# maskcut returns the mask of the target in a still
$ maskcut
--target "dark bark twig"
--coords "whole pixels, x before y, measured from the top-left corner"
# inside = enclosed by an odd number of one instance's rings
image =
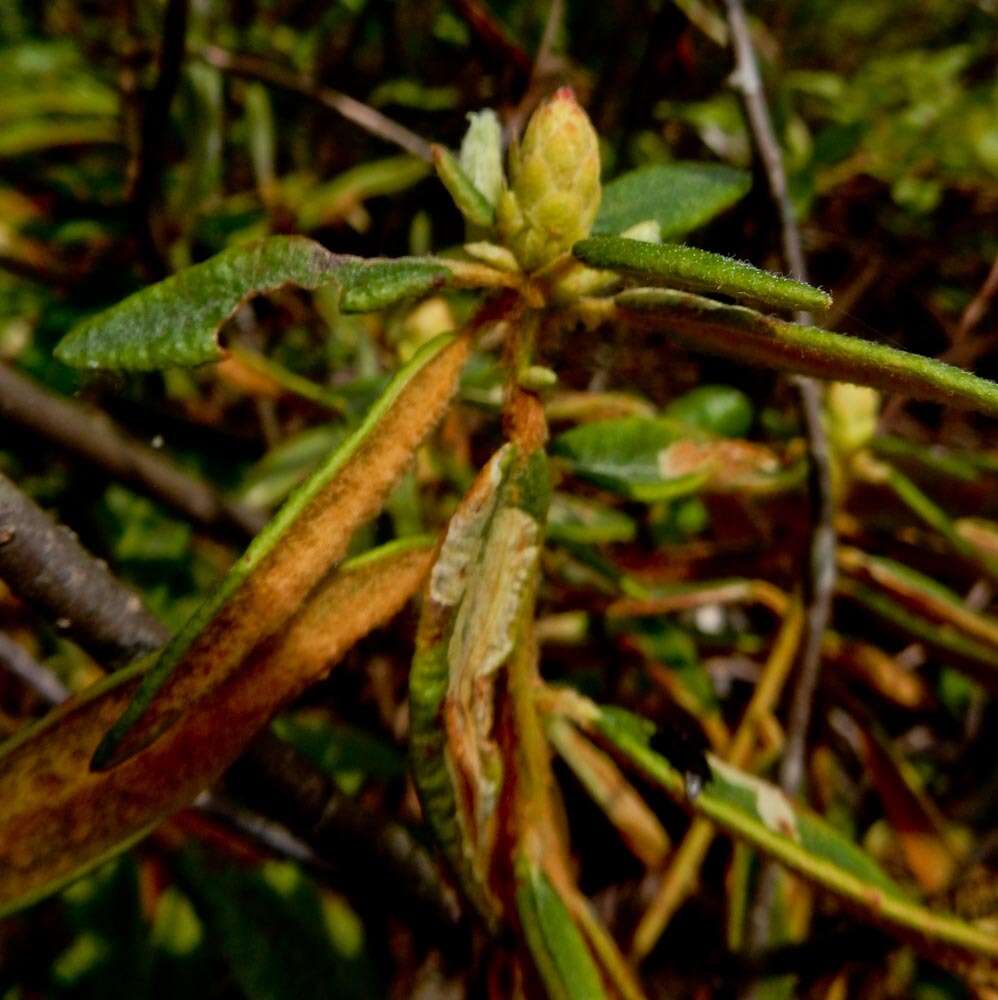
[[[233,53],[214,45],[204,47],[192,52],[193,56],[225,73],[258,81],[298,94],[330,109],[378,138],[394,145],[427,162],[432,162],[431,145],[428,141],[369,105],[333,89],[318,86],[292,72],[256,56]]]
[[[142,113],[139,143],[131,173],[130,198],[147,266],[154,277],[163,277],[169,272],[156,241],[151,215],[160,193],[169,111],[178,88],[185,49],[190,0],[169,0],[164,16],[155,83],[147,98]]]
[[[105,414],[54,394],[5,365],[0,364],[0,416],[82,457],[103,469],[110,475],[136,486],[206,528],[225,527],[236,530],[241,537],[254,535],[265,523],[266,516],[260,512],[226,500],[209,485],[184,471],[162,454],[132,437]]]
[[[814,510],[807,584],[807,630],[792,697],[787,728],[787,740],[779,771],[780,786],[790,795],[798,795],[804,776],[804,759],[814,695],[820,669],[822,640],[829,623],[836,578],[834,508],[831,453],[823,422],[821,384],[813,378],[795,378],[805,425],[810,462],[809,488]],[[755,146],[764,166],[771,194],[780,216],[783,252],[792,277],[807,282],[807,270],[799,228],[789,195],[781,150],[772,125],[742,0],[725,0],[736,65],[733,81],[742,96]],[[802,312],[797,320],[808,325],[812,317]]]
[[[8,479],[0,473],[0,577],[22,598],[54,621],[56,627],[99,657],[116,662],[158,648],[167,638],[168,632],[144,607],[140,598],[114,578],[104,565],[87,552],[65,526],[58,525]]]

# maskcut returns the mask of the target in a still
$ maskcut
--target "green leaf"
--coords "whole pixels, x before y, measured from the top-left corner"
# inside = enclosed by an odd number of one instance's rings
[[[638,530],[633,519],[622,512],[600,503],[565,493],[557,493],[553,495],[548,521],[548,537],[551,541],[584,544],[594,544],[632,541]]]
[[[870,587],[857,582],[849,577],[842,577],[836,586],[839,592],[860,604],[886,622],[908,640],[917,639],[926,645],[943,663],[959,669],[973,677],[994,693],[998,693],[998,647],[965,634],[950,623],[931,620],[914,613],[903,604]]]
[[[380,511],[384,500],[449,402],[467,353],[467,341],[442,337],[428,343],[395,377],[356,431],[332,453],[282,507],[233,566],[215,592],[170,641],[144,679],[137,694],[103,740],[94,757],[95,768],[106,767],[142,748],[171,726],[189,708],[193,698],[202,697],[232,673],[255,645],[281,628],[323,576],[345,556],[353,531]]]
[[[876,343],[770,317],[746,308],[726,305],[679,291],[644,288],[621,292],[616,298],[619,315],[635,325],[676,336],[694,349],[825,379],[853,382],[998,416],[998,385],[947,364]]]
[[[450,194],[454,202],[466,219],[474,225],[482,227],[492,226],[495,219],[495,209],[462,168],[456,157],[443,146],[436,145],[432,147],[433,162],[438,176]]]
[[[580,241],[572,247],[573,255],[591,267],[613,271],[647,284],[663,284],[685,289],[724,294],[759,305],[775,308],[822,311],[830,305],[832,297],[819,289],[755,267],[747,263],[696,248],[674,244],[657,244],[614,236],[599,236]]]
[[[333,723],[324,712],[304,710],[283,715],[274,721],[272,728],[279,737],[289,743],[332,779],[355,786],[366,776],[384,780],[398,777],[405,772],[406,763],[403,755],[387,742],[357,727]]]
[[[645,502],[662,501],[707,490],[722,491],[734,488],[768,490],[792,484],[796,476],[784,481],[776,456],[764,446],[732,439],[716,439],[694,428],[667,418],[630,417],[615,420],[595,421],[574,428],[556,437],[551,446],[552,453],[564,459],[573,473],[630,498]]]
[[[527,862],[520,861],[516,894],[517,907],[528,943],[550,1000],[599,1000],[605,996],[602,979],[584,940],[568,909],[544,873]]]
[[[792,805],[778,788],[708,756],[713,776],[691,803],[686,796],[684,776],[647,745],[655,727],[621,709],[593,707],[597,714],[593,726],[611,745],[674,798],[738,838],[758,848],[813,883],[852,903],[856,912],[867,915],[870,920],[971,952],[998,958],[998,939],[985,927],[977,927],[954,916],[923,907],[906,895],[868,854],[817,815],[802,807]]]
[[[404,297],[421,294],[444,282],[450,272],[431,261],[417,258],[367,260],[332,254],[318,243],[300,236],[274,236],[253,244],[233,247],[135,294],[76,326],[57,346],[55,353],[59,360],[74,367],[148,371],[173,366],[191,366],[213,361],[223,356],[217,337],[220,326],[250,297],[289,285],[312,289],[325,285],[340,286],[340,307],[347,311],[378,310]]]
[[[664,450],[682,438],[684,428],[668,420],[631,417],[613,420],[595,421],[574,428],[556,437],[551,444],[551,453],[566,460],[573,473],[627,496],[648,501],[665,499],[694,492],[704,484],[706,477],[700,472],[670,478],[662,474],[660,458]]]
[[[445,283],[451,275],[451,271],[428,258],[347,258],[336,276],[342,287],[340,307],[344,312],[367,312],[380,310],[407,298],[420,296]]]
[[[660,226],[663,240],[678,238],[703,225],[741,199],[751,188],[751,177],[748,172],[717,164],[674,162],[643,167],[617,178],[604,187],[601,206],[592,230],[593,235],[618,234],[634,225],[647,220],[655,220]]]
[[[504,176],[502,146],[502,127],[496,113],[489,108],[479,112],[468,113],[469,126],[462,140],[459,156],[460,165],[475,187],[493,207],[497,204],[502,187]]]
[[[753,406],[748,396],[736,387],[723,385],[702,385],[673,400],[663,411],[664,416],[714,434],[726,437],[744,437],[750,429],[753,419]]]

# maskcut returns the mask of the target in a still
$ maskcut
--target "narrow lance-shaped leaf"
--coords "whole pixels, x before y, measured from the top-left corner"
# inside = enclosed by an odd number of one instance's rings
[[[957,593],[916,571],[892,560],[871,555],[858,549],[842,546],[838,552],[838,563],[843,570],[879,587],[891,594],[911,610],[943,623],[948,623],[971,636],[998,648],[998,618],[971,610]]]
[[[652,219],[659,224],[662,239],[675,239],[703,225],[741,199],[751,187],[751,177],[748,172],[717,164],[674,162],[643,167],[618,177],[604,187],[600,209],[592,229],[593,235],[618,234],[641,222]]]
[[[776,455],[765,446],[735,439],[719,439],[667,417],[650,419],[634,417],[616,420],[594,421],[569,430],[554,439],[551,448],[553,454],[565,460],[573,473],[634,499],[649,502],[664,500],[708,490],[723,492],[727,490],[768,491],[792,485],[798,477],[792,474],[788,478]]]
[[[612,271],[648,285],[663,284],[690,290],[720,293],[758,305],[776,308],[820,311],[828,308],[832,299],[826,292],[786,277],[757,268],[745,262],[692,247],[675,244],[658,244],[612,236],[584,239],[572,246],[573,255],[591,267]]]
[[[443,146],[435,145],[432,148],[433,161],[437,174],[461,212],[469,222],[476,226],[487,227],[494,224],[496,210],[465,172],[457,158]]]
[[[643,288],[621,292],[616,298],[618,315],[632,324],[674,335],[693,348],[757,364],[827,379],[864,384],[922,399],[934,400],[965,409],[975,409],[998,416],[998,385],[947,364],[876,343],[766,316],[745,307],[730,306],[680,291]]]
[[[806,879],[853,904],[855,910],[872,921],[892,927],[915,939],[987,957],[992,963],[998,961],[998,939],[993,934],[949,914],[934,911],[918,904],[888,877],[870,856],[811,811],[792,805],[777,787],[707,756],[713,776],[692,803],[687,800],[683,776],[648,746],[655,727],[648,721],[616,708],[601,708],[576,697],[573,718],[598,734],[679,802],[789,867]]]
[[[949,623],[930,620],[912,612],[903,604],[890,598],[882,591],[873,589],[847,576],[840,576],[837,585],[837,591],[855,601],[887,623],[902,637],[920,640],[944,662],[967,673],[993,692],[998,692],[998,648],[987,642],[983,642],[960,631]]]
[[[559,894],[543,872],[525,860],[518,863],[516,901],[521,924],[550,1000],[599,1000],[606,996],[600,975],[583,937]]]
[[[94,759],[94,767],[106,767],[118,762],[155,739],[189,708],[191,703],[223,680],[258,642],[280,629],[330,567],[343,558],[354,530],[377,513],[423,439],[436,423],[453,394],[468,350],[466,337],[455,340],[444,335],[425,345],[395,377],[356,431],[294,493],[226,575],[221,585],[165,648],[121,718],[113,726]]]
[[[614,826],[633,854],[649,868],[656,868],[663,862],[670,848],[669,837],[654,814],[635,789],[620,772],[616,763],[605,753],[588,740],[566,720],[550,715],[546,728],[549,739],[590,796]]]
[[[503,773],[502,753],[494,731],[496,682],[515,649],[524,610],[530,606],[540,554],[541,524],[550,494],[546,460],[541,452],[525,457],[517,446],[508,443],[486,465],[453,516],[427,586],[410,683],[412,726],[411,749],[415,780],[430,824],[470,899],[490,922],[496,922],[502,906],[490,883]]]
[[[192,707],[166,736],[110,772],[92,772],[88,762],[103,734],[136,693],[144,672],[141,665],[112,675],[19,733],[0,749],[0,798],[6,804],[0,815],[0,916],[45,896],[149,832],[158,821],[190,802],[202,789],[213,783],[280,706],[317,680],[363,635],[391,618],[420,586],[432,561],[433,547],[426,539],[412,539],[372,551],[335,571],[279,638],[259,647],[233,674]]]
[[[313,240],[296,236],[274,236],[252,244],[234,247],[134,294],[109,309],[80,323],[58,344],[55,353],[60,360],[75,367],[148,371],[173,366],[191,366],[217,360],[225,354],[217,341],[219,329],[244,301],[287,285],[311,289],[331,284],[340,288],[340,307],[346,311],[378,310],[406,297],[422,294],[444,283],[451,272],[427,258],[371,259],[335,255]]]

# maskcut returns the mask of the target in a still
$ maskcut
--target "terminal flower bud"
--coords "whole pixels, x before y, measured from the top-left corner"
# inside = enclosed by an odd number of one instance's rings
[[[497,213],[500,234],[526,271],[532,271],[542,267],[569,250],[574,243],[588,235],[598,210],[601,196],[599,151],[597,135],[586,113],[577,102],[571,88],[560,89],[532,115],[519,148],[510,153],[510,187],[501,195]]]

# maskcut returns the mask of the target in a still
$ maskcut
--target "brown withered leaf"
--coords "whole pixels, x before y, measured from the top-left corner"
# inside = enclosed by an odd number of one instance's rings
[[[432,560],[432,545],[422,542],[393,544],[353,561],[332,574],[281,635],[258,647],[239,669],[193,706],[167,734],[116,768],[103,772],[90,771],[89,760],[99,740],[133,695],[142,677],[135,669],[110,676],[69,701],[0,748],[0,799],[5,805],[0,820],[0,916],[41,898],[149,832],[160,820],[186,805],[203,789],[215,781],[277,709],[321,677],[363,635],[392,618],[421,585]]]
[[[286,503],[230,571],[216,592],[164,649],[135,692],[95,752],[93,766],[101,770],[121,763],[163,734],[188,711],[190,705],[225,680],[257,644],[280,630],[327,571],[343,558],[355,530],[378,513],[390,491],[450,401],[469,349],[466,337],[454,339],[441,338],[427,345],[394,379],[362,424]]]

